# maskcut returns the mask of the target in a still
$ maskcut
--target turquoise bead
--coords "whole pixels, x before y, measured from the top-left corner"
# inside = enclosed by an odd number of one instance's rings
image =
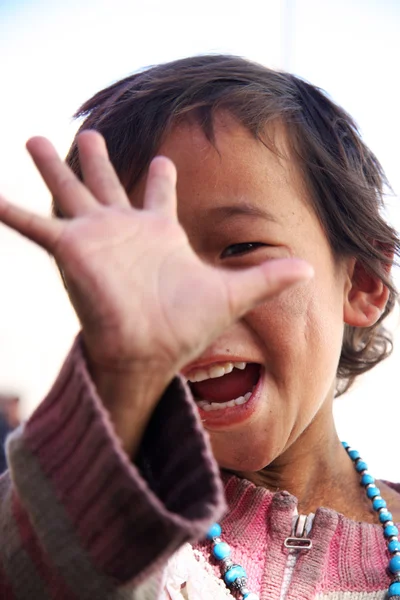
[[[214,555],[218,560],[222,560],[230,556],[231,550],[228,544],[224,542],[220,542],[220,543],[214,545],[213,549],[212,551]]]
[[[391,540],[388,545],[388,549],[390,553],[394,553],[395,552],[400,551],[400,542],[396,540]]]
[[[389,525],[384,528],[384,536],[386,537],[397,536],[399,532],[397,527],[393,525]]]
[[[341,442],[341,443],[344,448],[346,449],[350,447],[348,443],[344,441]]]
[[[365,486],[367,485],[375,482],[375,479],[369,474],[364,474],[361,478],[361,485]]]
[[[355,467],[358,472],[362,472],[363,470],[367,470],[368,468],[367,463],[364,461],[360,460],[355,466]]]
[[[230,585],[239,578],[246,577],[247,577],[245,570],[241,566],[237,565],[236,565],[232,567],[225,573],[224,578],[225,583],[229,586]]]
[[[396,583],[393,583],[389,586],[388,595],[389,598],[398,595],[400,595],[400,583],[398,582],[394,582]]]
[[[221,527],[218,523],[214,523],[209,529],[207,533],[207,538],[210,539],[215,538],[213,537],[218,537],[221,535],[222,531]]]
[[[380,490],[375,485],[374,487],[368,488],[366,491],[368,498],[372,499],[377,496],[380,495]]]
[[[372,505],[373,509],[377,511],[378,510],[381,508],[386,508],[387,506],[386,501],[382,498],[376,498],[375,500],[374,498]]]
[[[350,457],[353,461],[359,458],[360,458],[360,453],[356,450],[350,450],[348,453]]]
[[[259,596],[253,592],[248,592],[243,596],[243,600],[259,600]]]
[[[398,555],[396,555],[392,557],[389,563],[389,570],[394,574],[396,574],[400,572],[400,556]]]
[[[393,517],[391,513],[389,512],[385,513],[381,513],[379,516],[379,519],[381,523],[384,523],[388,521],[392,521],[393,519]]]

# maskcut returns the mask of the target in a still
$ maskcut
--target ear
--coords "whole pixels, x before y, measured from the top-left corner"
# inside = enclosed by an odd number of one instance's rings
[[[348,280],[345,291],[344,304],[344,322],[350,326],[359,327],[369,327],[375,324],[381,316],[386,306],[389,296],[389,290],[379,278],[373,274],[367,272],[360,262],[355,259],[351,259],[348,268]]]

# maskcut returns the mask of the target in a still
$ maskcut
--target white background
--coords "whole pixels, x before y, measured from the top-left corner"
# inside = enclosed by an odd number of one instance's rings
[[[74,132],[71,116],[82,102],[105,85],[144,66],[197,53],[224,52],[238,54],[273,67],[286,68],[324,88],[356,118],[367,141],[380,159],[395,190],[400,190],[397,143],[400,138],[398,103],[400,92],[398,65],[400,58],[400,4],[395,0],[252,0],[248,2],[221,0],[194,2],[144,0],[95,0],[71,1],[61,7],[48,0],[0,0],[0,190],[14,201],[43,214],[49,214],[50,199],[24,150],[25,139],[34,134],[48,135],[62,154],[66,153]],[[0,392],[13,391],[22,396],[24,416],[28,415],[43,397],[54,379],[78,327],[53,264],[46,254],[0,225],[0,270],[1,292],[0,330]],[[397,447],[400,414],[398,393],[400,348],[390,359],[363,378],[352,393],[336,402],[335,411],[340,434],[363,453],[373,472],[399,482]],[[391,198],[390,219],[399,228],[400,218],[396,198]]]

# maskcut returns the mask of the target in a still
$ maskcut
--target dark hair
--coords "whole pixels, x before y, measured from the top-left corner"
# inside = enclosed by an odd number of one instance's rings
[[[74,117],[85,118],[79,130],[94,129],[102,133],[106,141],[111,161],[129,192],[144,173],[171,127],[180,119],[194,118],[202,128],[210,142],[214,142],[214,114],[219,109],[228,111],[260,141],[265,144],[265,125],[278,120],[286,125],[290,145],[310,194],[310,200],[321,223],[336,257],[354,256],[367,272],[379,278],[390,291],[389,300],[382,316],[376,324],[367,328],[357,328],[346,325],[337,375],[337,396],[350,388],[356,376],[367,371],[389,355],[392,349],[391,337],[381,324],[392,309],[398,294],[389,275],[393,255],[399,255],[400,242],[396,232],[382,217],[384,187],[387,183],[381,166],[374,155],[363,142],[353,119],[321,90],[291,74],[275,71],[238,57],[221,55],[206,55],[183,59],[149,68],[126,78],[101,91],[84,103]],[[76,139],[71,147],[66,160],[76,174],[81,177]]]

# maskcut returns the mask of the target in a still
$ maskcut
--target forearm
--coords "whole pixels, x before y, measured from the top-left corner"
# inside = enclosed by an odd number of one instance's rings
[[[138,366],[134,369],[115,371],[95,364],[89,360],[88,365],[90,374],[99,396],[108,412],[116,434],[119,438],[124,449],[128,456],[135,460],[145,432],[156,405],[170,384],[173,377],[163,374],[155,368],[151,370]]]

